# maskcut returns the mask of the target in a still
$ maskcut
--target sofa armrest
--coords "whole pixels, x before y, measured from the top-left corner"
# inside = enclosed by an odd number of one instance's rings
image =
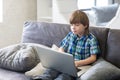
[[[80,80],[116,80],[120,79],[120,69],[108,62],[104,60],[100,60],[102,61],[99,61],[92,67],[80,77]]]

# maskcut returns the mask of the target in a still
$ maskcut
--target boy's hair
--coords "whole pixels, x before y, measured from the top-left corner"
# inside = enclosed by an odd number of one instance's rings
[[[77,10],[73,12],[70,17],[70,24],[75,24],[80,23],[84,25],[84,26],[88,26],[87,27],[85,30],[85,34],[88,34],[89,32],[89,20],[87,15],[83,12],[79,10]]]

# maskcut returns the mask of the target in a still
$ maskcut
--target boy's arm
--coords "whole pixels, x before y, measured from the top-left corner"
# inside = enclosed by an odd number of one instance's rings
[[[81,60],[75,61],[75,66],[77,67],[85,65],[90,64],[96,61],[96,55],[94,54],[90,56],[90,57],[83,60]]]
[[[75,61],[75,66],[77,67],[85,65],[90,64],[96,61],[96,54],[94,54],[89,57],[89,58],[82,60]],[[64,52],[64,50],[61,46],[59,49],[60,52]]]

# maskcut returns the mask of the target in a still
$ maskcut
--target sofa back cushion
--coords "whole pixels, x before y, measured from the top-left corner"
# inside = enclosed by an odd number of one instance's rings
[[[109,32],[107,42],[107,46],[108,50],[107,48],[106,60],[107,60],[113,64],[119,67],[120,69],[120,30],[115,29],[111,29]]]
[[[56,44],[59,48],[59,44],[61,40],[65,37],[70,30],[70,25],[66,24],[55,23],[39,22],[26,22],[24,25],[23,31],[22,42],[25,43],[36,43],[45,45],[49,47],[50,47],[54,44]],[[110,29],[106,28],[90,27],[90,32],[94,34],[97,38],[100,44],[101,52],[103,54],[101,54],[104,58],[104,56],[106,52],[106,45],[108,30]]]
[[[90,27],[90,32],[94,34],[96,37],[98,39],[101,51],[101,54],[100,54],[104,59],[106,52],[106,47],[107,41],[106,43],[108,34],[109,29],[107,28],[105,28],[99,27],[100,28],[96,27]]]
[[[60,41],[65,37],[70,30],[70,25],[66,24],[53,23],[41,22],[26,22],[24,25],[22,39],[22,43],[36,43],[45,45],[49,47],[50,47],[54,44],[58,46],[59,46]]]

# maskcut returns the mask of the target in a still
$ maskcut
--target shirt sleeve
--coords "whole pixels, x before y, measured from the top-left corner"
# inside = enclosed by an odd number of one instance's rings
[[[100,53],[100,49],[99,44],[96,38],[92,38],[90,42],[90,53],[93,54],[99,54]]]
[[[69,32],[65,38],[60,42],[60,47],[62,47],[66,52],[67,50],[69,45],[68,41],[69,43],[70,35],[72,33]]]

